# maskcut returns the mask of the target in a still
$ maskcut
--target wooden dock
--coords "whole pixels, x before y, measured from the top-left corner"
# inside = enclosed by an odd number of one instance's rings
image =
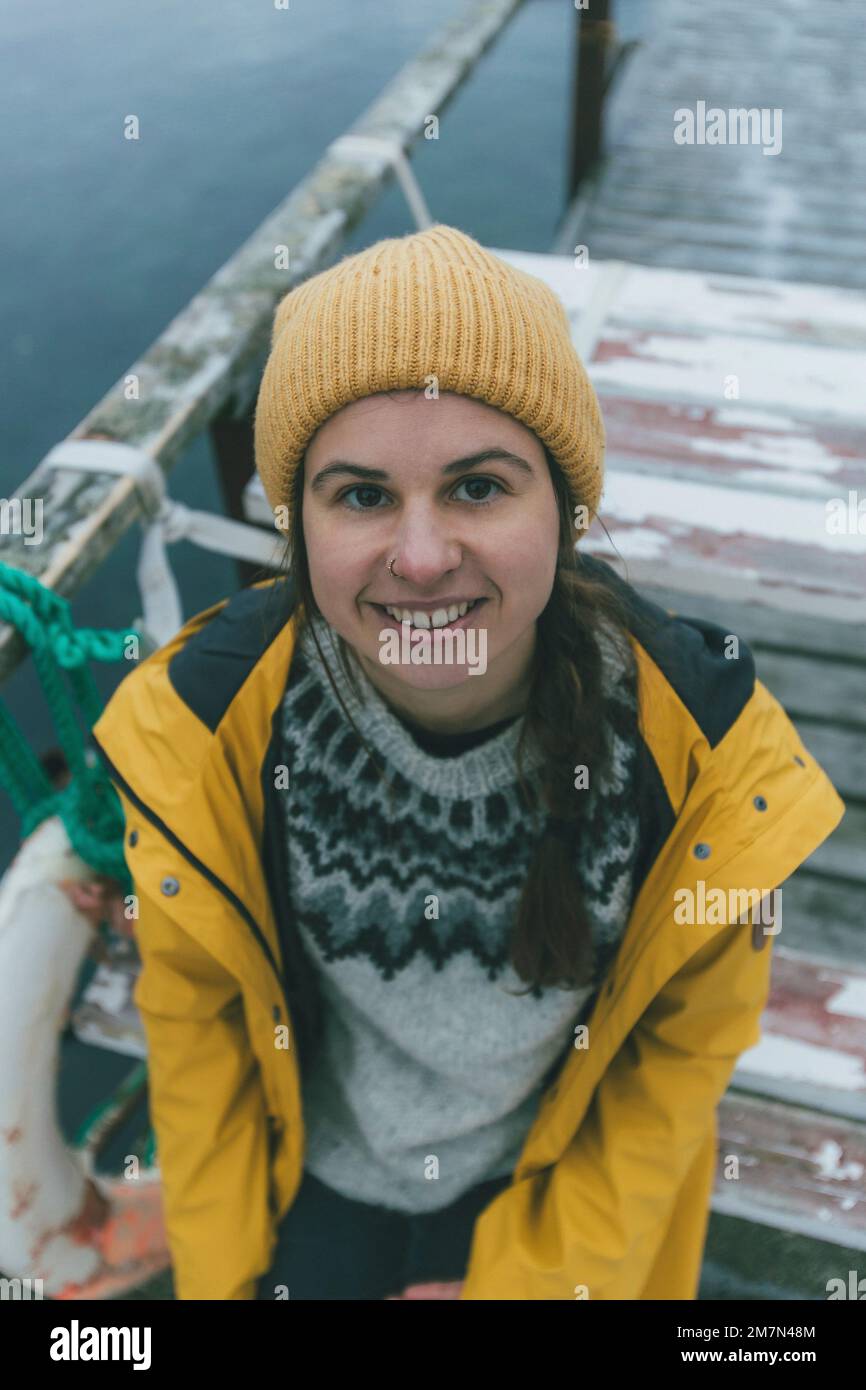
[[[556,250],[565,253],[585,244],[591,259],[617,258],[645,265],[865,288],[864,227],[866,220],[866,94],[861,77],[866,61],[866,24],[859,0],[816,5],[808,0],[782,0],[770,6],[730,0],[723,5],[697,4],[692,0],[650,0],[644,39],[631,55],[606,107],[605,158],[584,184],[558,235]],[[781,112],[781,150],[767,155],[759,144],[676,144],[675,113],[703,101],[709,110],[754,109]]]

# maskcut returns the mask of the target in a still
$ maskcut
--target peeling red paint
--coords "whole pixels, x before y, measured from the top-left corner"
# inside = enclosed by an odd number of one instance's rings
[[[853,973],[825,966],[815,967],[802,960],[793,961],[776,952],[773,962],[772,987],[762,1022],[764,1031],[820,1046],[829,1047],[861,1060],[866,1068],[866,1023],[863,1018],[828,1011],[827,1005],[853,977]],[[866,1091],[866,1069],[861,1089]]]
[[[756,423],[749,423],[750,406],[736,400],[723,404],[640,400],[601,392],[600,396],[605,419],[608,467],[633,465],[645,458],[660,476],[688,469],[689,476],[735,486],[740,473],[759,474],[790,489],[795,496],[800,490],[804,473],[820,477],[829,497],[834,489],[842,490],[862,484],[866,446],[866,427],[822,422],[755,407]],[[800,469],[784,456],[794,443],[804,458],[813,457],[815,466]],[[724,418],[735,409],[739,423],[730,425]],[[775,416],[778,421],[776,428],[767,423],[767,416]]]
[[[670,577],[681,569],[755,576],[756,591],[795,590],[804,595],[823,596],[834,602],[842,597],[862,602],[864,590],[864,559],[854,553],[836,552],[828,548],[763,537],[757,533],[717,531],[677,521],[667,516],[647,514],[638,521],[618,518],[614,505],[602,506],[601,517],[610,534],[610,540],[598,523],[590,528],[583,543],[590,552],[612,561],[611,539],[628,565],[633,568],[644,552],[640,548],[636,557],[630,557],[628,539],[632,533],[644,540],[648,534],[657,537],[658,548],[650,563]]]
[[[714,1197],[727,1203],[725,1209],[736,1214],[738,1202],[746,1219],[756,1206],[767,1214],[777,1211],[784,1218],[786,1230],[825,1228],[829,1238],[861,1247],[866,1230],[866,1196],[861,1173],[866,1165],[866,1145],[861,1128],[841,1119],[792,1106],[740,1099],[729,1093],[721,1102],[718,1112],[718,1155]],[[727,1168],[732,1156],[739,1159],[738,1181],[732,1183]],[[836,1161],[833,1176],[828,1176],[824,1170],[828,1154]]]

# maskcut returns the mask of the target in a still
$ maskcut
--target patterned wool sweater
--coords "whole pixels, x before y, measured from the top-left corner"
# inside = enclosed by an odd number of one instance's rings
[[[606,658],[613,753],[608,784],[574,793],[591,797],[574,860],[584,886],[596,951],[594,980],[578,990],[530,988],[509,966],[506,950],[526,872],[548,816],[536,795],[538,759],[531,749],[523,763],[531,789],[529,805],[517,782],[515,754],[522,716],[452,742],[412,731],[359,670],[363,701],[358,703],[341,670],[333,630],[319,620],[316,628],[337,686],[394,787],[393,811],[380,777],[341,709],[307,629],[297,642],[281,717],[290,787],[283,792],[292,908],[304,950],[312,961],[323,1006],[323,1036],[302,1083],[308,1171],[349,1198],[412,1214],[441,1209],[484,1180],[512,1172],[553,1066],[563,1059],[628,924],[637,840],[633,697],[614,658]]]

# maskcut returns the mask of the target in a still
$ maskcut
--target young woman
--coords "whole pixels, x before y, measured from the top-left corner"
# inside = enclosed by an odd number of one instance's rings
[[[544,283],[510,267],[454,228],[383,241],[303,283],[279,304],[256,411],[256,463],[286,545],[282,573],[204,611],[120,685],[93,734],[124,804],[143,967],[136,993],[148,1038],[151,1102],[179,1298],[468,1299],[695,1298],[715,1170],[715,1112],[741,1052],[758,1040],[776,922],[764,912],[771,894],[835,827],[843,806],[775,700],[756,679],[749,650],[714,625],[665,613],[575,547],[602,494],[604,434],[596,395],[572,346],[564,308]]]

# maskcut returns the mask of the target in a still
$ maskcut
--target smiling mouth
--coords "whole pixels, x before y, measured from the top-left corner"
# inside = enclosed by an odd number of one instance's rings
[[[469,626],[475,613],[487,602],[487,598],[479,598],[472,601],[462,614],[460,611],[465,605],[454,605],[428,613],[397,605],[386,606],[378,604],[372,605],[381,615],[385,625],[391,625],[396,631],[401,631],[403,621],[410,621],[410,631],[452,630],[456,631]]]

